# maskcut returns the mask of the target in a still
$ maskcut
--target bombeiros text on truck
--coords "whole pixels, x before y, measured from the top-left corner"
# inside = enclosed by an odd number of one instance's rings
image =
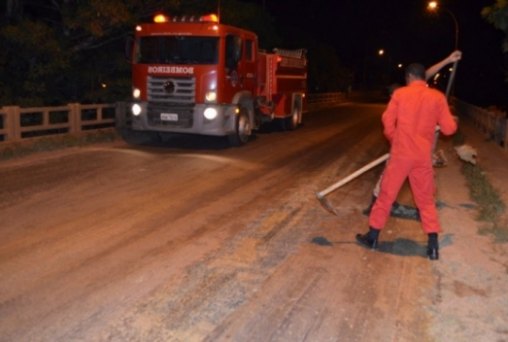
[[[277,119],[285,129],[294,129],[301,123],[307,85],[307,64],[305,49],[293,50],[275,49],[270,53],[259,50],[257,36],[253,32],[220,23],[217,16],[212,14],[195,18],[173,18],[158,14],[152,23],[141,24],[136,27],[132,59],[133,99],[131,109],[133,130],[162,133],[167,132],[187,133],[217,136],[227,136],[232,145],[238,146],[247,142],[253,130],[257,129],[264,123]]]

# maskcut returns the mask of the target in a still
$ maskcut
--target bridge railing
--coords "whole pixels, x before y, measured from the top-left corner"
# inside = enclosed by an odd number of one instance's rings
[[[508,128],[507,113],[500,110],[488,109],[483,108],[472,105],[458,99],[454,98],[453,103],[455,109],[459,115],[464,116],[470,119],[475,127],[486,136],[486,138],[491,140],[498,145],[506,149],[508,148]]]
[[[125,101],[112,104],[89,104],[71,103],[63,106],[26,108],[17,106],[5,106],[0,108],[0,142],[16,142],[39,137],[72,134],[106,128],[123,127],[130,121]],[[310,94],[307,98],[309,110],[333,106],[345,101],[344,93],[328,93],[324,94]]]
[[[62,106],[25,108],[17,106],[5,106],[0,108],[0,142],[17,142],[45,136],[52,136],[77,133],[107,128],[124,127],[128,124],[130,118],[127,114],[125,101],[112,104],[86,104],[72,103]],[[458,113],[471,119],[475,126],[489,138],[502,147],[508,148],[508,130],[507,113],[480,108],[454,98],[453,103]],[[335,93],[309,94],[307,98],[307,109],[312,110],[335,106],[351,99],[340,91]]]
[[[116,104],[87,104],[71,103],[63,106],[22,108],[18,106],[5,106],[0,109],[0,142],[7,142],[20,141],[26,139],[52,135],[70,134],[110,127],[115,127]]]
[[[346,94],[343,92],[331,92],[333,93],[309,94],[307,96],[307,106],[308,110],[313,110],[321,108],[331,107],[348,101]]]

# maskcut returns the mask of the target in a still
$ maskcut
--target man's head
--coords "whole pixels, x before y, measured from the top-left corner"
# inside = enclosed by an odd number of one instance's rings
[[[425,68],[422,64],[416,63],[412,63],[406,67],[405,72],[406,81],[409,85],[409,83],[414,80],[425,80],[425,76],[426,72]]]

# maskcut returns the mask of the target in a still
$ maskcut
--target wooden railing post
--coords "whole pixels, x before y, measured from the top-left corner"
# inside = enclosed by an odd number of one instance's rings
[[[69,110],[68,115],[70,127],[69,129],[70,133],[79,133],[81,130],[81,108],[79,103],[69,103],[68,106]]]
[[[6,122],[5,120],[7,130],[6,141],[12,141],[21,139],[20,115],[20,106],[6,106],[2,109],[4,109],[6,113]]]

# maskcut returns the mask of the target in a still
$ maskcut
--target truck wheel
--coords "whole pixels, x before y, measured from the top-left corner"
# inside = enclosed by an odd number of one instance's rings
[[[240,113],[236,116],[235,123],[235,132],[228,136],[229,141],[230,145],[235,146],[239,146],[243,145],[247,143],[252,132],[252,128],[248,117],[245,109],[241,108]]]
[[[292,112],[291,116],[284,119],[284,123],[283,123],[285,131],[286,130],[295,130],[301,122],[301,111],[299,107],[297,106],[293,106]]]
[[[290,125],[290,129],[292,130],[297,128],[299,124],[300,120],[300,115],[301,115],[300,111],[298,107],[296,107],[293,109],[293,113],[290,119],[291,120]]]

